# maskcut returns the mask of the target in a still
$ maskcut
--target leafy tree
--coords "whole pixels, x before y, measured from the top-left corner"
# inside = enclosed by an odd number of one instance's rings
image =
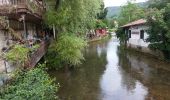
[[[47,55],[47,57],[50,57],[51,56],[55,58],[51,58],[54,60],[48,60],[47,58],[47,64],[51,64],[48,66],[54,66],[54,65],[58,66],[62,64],[63,66],[61,67],[67,67],[72,65],[76,65],[81,63],[81,60],[85,59],[84,58],[82,52],[81,52],[87,44],[86,45],[86,41],[83,40],[83,39],[71,34],[69,35],[65,33],[63,33],[63,34],[59,36],[58,40],[53,43],[52,44],[49,49],[49,51]]]
[[[118,34],[116,34],[120,41],[121,46],[122,45],[125,45],[125,47],[128,39],[127,33],[126,35],[125,32],[122,28],[118,28],[116,33]]]
[[[119,17],[117,19],[119,26],[122,26],[130,22],[134,21],[138,19],[144,18],[145,16],[145,12],[144,8],[140,7],[132,2],[133,0],[129,1],[128,0],[127,4],[121,7],[121,11]],[[126,40],[127,42],[128,38],[126,34],[124,32],[123,28],[119,28],[116,33],[117,33],[117,36],[121,42],[121,43],[125,43],[124,45],[126,45]]]
[[[112,29],[115,28],[119,27],[118,26],[117,22],[118,18],[119,17],[115,15],[113,16],[109,19],[108,20],[108,27]]]
[[[147,39],[148,43],[149,41],[150,43],[149,47],[153,49],[157,49],[163,51],[165,58],[170,59],[170,1],[168,0],[163,0],[165,1],[159,0],[150,0],[150,4],[149,7],[150,9],[147,16],[148,22],[149,27],[150,25],[149,32],[149,38]]]
[[[54,40],[54,43],[52,43],[49,49],[46,57],[47,63],[47,65],[52,66],[56,66],[75,65],[80,64],[82,59],[83,59],[82,49],[86,46],[86,43],[82,38],[78,37],[90,30],[95,28],[95,24],[97,13],[101,12],[100,11],[101,0],[46,0],[47,4],[47,12],[44,17],[46,24],[51,27],[51,28],[55,26],[59,34],[59,35],[58,39]]]
[[[45,71],[44,72],[42,68],[34,68],[34,69],[27,71],[29,72],[19,71],[19,72],[15,74],[14,78],[10,83],[6,85],[2,88],[1,87],[0,94],[0,99],[3,100],[52,100],[57,99],[57,96],[55,95],[58,89],[58,86],[54,84],[53,85],[53,81]]]
[[[102,2],[100,7],[100,11],[97,15],[97,19],[98,19],[102,20],[106,18],[108,11],[108,9],[106,8],[104,8],[104,2]]]
[[[145,16],[144,8],[142,8],[135,4],[130,1],[128,1],[127,4],[121,7],[121,11],[119,16],[118,19],[119,25],[123,25],[138,19],[144,18]]]
[[[67,32],[76,34],[79,33],[84,33],[87,29],[91,29],[91,28],[95,27],[95,19],[97,14],[100,10],[99,7],[100,9],[101,0],[60,0],[60,3],[56,3],[58,4],[57,10],[56,8],[56,4],[54,7],[50,5],[49,0],[46,0],[47,4],[48,5],[50,6],[46,13],[45,18],[47,24],[52,27],[54,25],[55,25],[58,31],[61,32]],[[55,0],[51,0],[50,2],[55,2]]]
[[[160,10],[161,9],[167,6],[167,5],[170,1],[168,0],[149,0],[149,8],[156,8]]]
[[[96,28],[101,29],[102,28],[106,28],[107,27],[106,23],[108,23],[103,21],[105,20],[97,20],[96,23]]]

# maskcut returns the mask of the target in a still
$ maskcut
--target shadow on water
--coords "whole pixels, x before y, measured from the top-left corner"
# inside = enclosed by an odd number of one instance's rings
[[[58,93],[57,93],[62,100],[170,100],[170,96],[168,94],[170,91],[170,64],[160,61],[156,59],[150,58],[138,53],[125,51],[121,48],[116,40],[112,39],[104,42],[91,43],[85,51],[85,61],[76,69],[72,70],[68,72],[62,71],[50,71],[50,75],[56,78],[56,82],[60,83],[61,87]]]

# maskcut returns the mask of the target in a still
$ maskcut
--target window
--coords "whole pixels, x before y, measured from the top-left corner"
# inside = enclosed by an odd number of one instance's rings
[[[141,30],[140,33],[140,39],[144,39],[144,30]]]
[[[129,38],[131,38],[131,30],[129,30]]]

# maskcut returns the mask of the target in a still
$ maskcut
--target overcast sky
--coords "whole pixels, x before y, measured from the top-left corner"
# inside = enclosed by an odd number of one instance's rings
[[[128,1],[126,0],[104,0],[105,6],[105,7],[116,6],[120,6],[126,3]],[[136,0],[136,2],[144,2],[148,0],[146,0]]]

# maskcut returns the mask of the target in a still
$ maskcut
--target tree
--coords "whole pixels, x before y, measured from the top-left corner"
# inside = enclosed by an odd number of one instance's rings
[[[117,19],[119,26],[122,26],[130,22],[134,21],[138,19],[144,18],[145,16],[145,12],[144,8],[140,7],[132,2],[133,0],[129,1],[128,0],[127,4],[121,7],[121,11],[119,17]],[[117,33],[117,36],[121,42],[121,44],[122,42],[125,46],[128,39],[127,34],[125,34],[123,28],[119,28],[116,33]]]
[[[54,7],[50,5],[52,1],[55,2],[55,0],[51,0],[49,3],[49,0],[46,0],[47,4],[48,5],[50,6],[48,10],[47,8],[47,13],[46,13],[44,18],[45,18],[47,24],[52,27],[54,25],[55,25],[58,31],[61,32],[67,32],[76,34],[79,33],[83,33],[88,29],[94,28],[95,24],[95,19],[98,12],[99,14],[100,8],[101,0],[60,0],[60,3],[57,2],[57,10],[56,8],[56,4]]]
[[[100,11],[97,15],[97,19],[104,20],[106,17],[108,12],[107,8],[104,8],[104,2],[102,2],[100,7]]]
[[[49,49],[46,57],[47,63],[47,65],[57,67],[61,65],[62,67],[66,65],[69,66],[80,64],[82,59],[83,59],[82,49],[86,46],[86,41],[80,36],[84,36],[85,33],[90,30],[95,28],[96,17],[100,10],[101,0],[54,0],[48,1],[50,0],[46,0],[47,4],[47,11],[44,17],[45,21],[48,26],[52,28],[54,25],[57,30],[59,34],[57,39],[52,43]]]
[[[48,66],[53,67],[53,66],[58,67],[68,67],[73,65],[74,66],[81,63],[81,60],[85,60],[84,59],[82,52],[82,48],[83,50],[84,48],[87,44],[86,45],[86,41],[83,40],[83,39],[72,34],[66,33],[64,33],[60,36],[59,37],[57,41],[56,41],[51,45],[47,54],[47,58],[50,58],[53,60],[47,59],[47,62]],[[51,58],[52,56],[54,58]]]
[[[123,25],[138,19],[144,18],[145,16],[144,8],[140,7],[139,6],[135,4],[130,1],[128,1],[127,4],[121,7],[121,11],[119,17],[118,16],[118,21],[119,25]]]
[[[102,28],[106,28],[107,27],[106,23],[108,22],[104,22],[105,20],[97,20],[96,23],[96,28],[101,29]],[[106,20],[106,21],[107,21],[108,20]]]
[[[150,0],[150,2],[149,9],[150,9],[147,16],[148,25],[150,26],[149,31],[149,38],[147,39],[148,43],[149,41],[150,43],[149,47],[153,49],[157,49],[162,51],[163,52],[166,59],[170,59],[170,1],[168,0],[163,0],[165,1],[159,0]]]
[[[168,0],[149,0],[149,8],[156,8],[160,10],[161,9],[167,6],[167,5],[170,1]]]

